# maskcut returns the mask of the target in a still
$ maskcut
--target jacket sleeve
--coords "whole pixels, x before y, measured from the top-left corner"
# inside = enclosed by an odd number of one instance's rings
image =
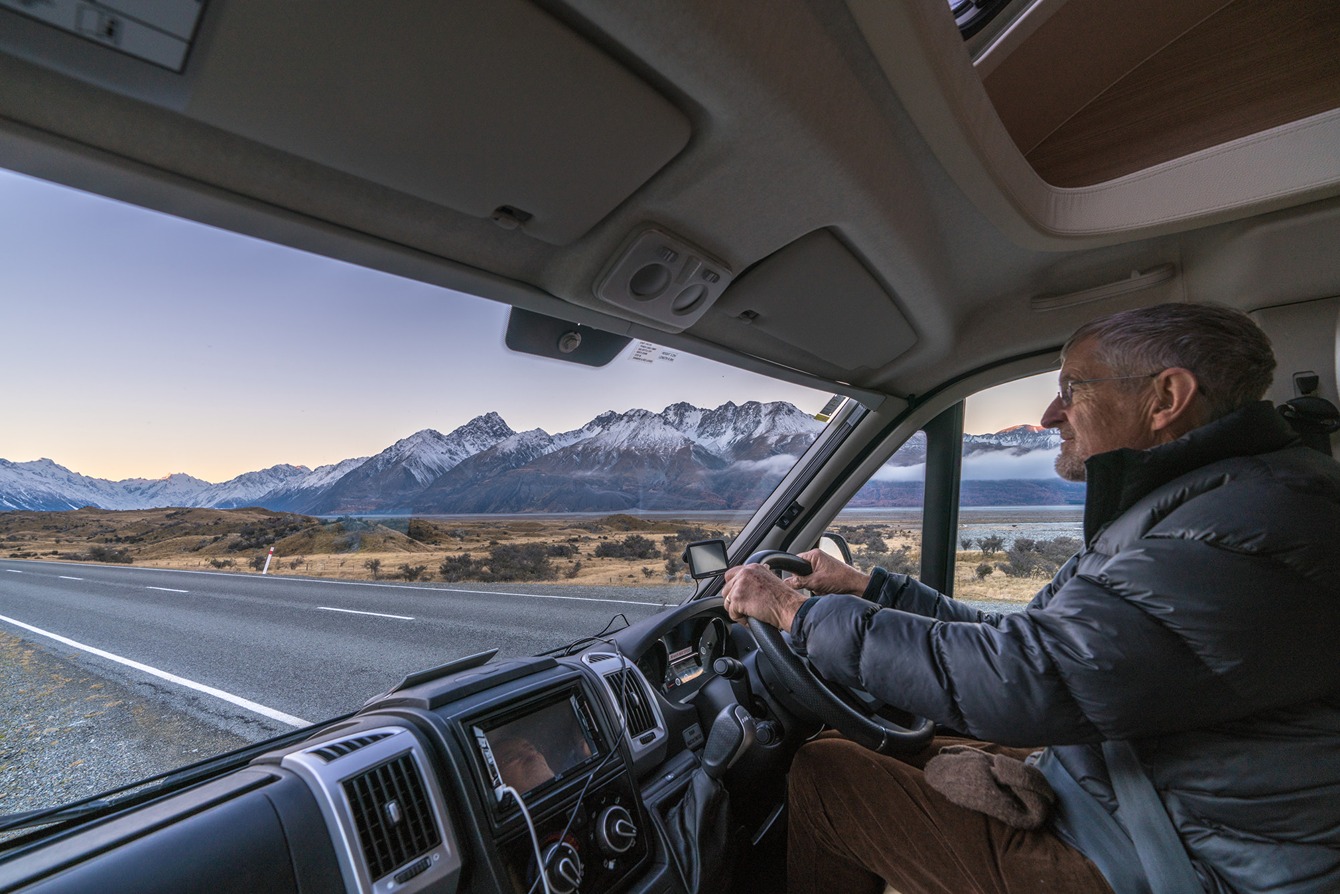
[[[984,612],[948,597],[908,575],[890,572],[877,566],[871,573],[871,580],[862,597],[883,607],[947,621],[962,621],[998,623],[1001,614]]]
[[[1331,651],[1340,616],[1340,602],[1322,586],[1289,574],[1268,575],[1260,557],[1220,549],[1200,539],[1150,538],[1118,554],[1095,575],[1072,575],[1023,611],[1005,616],[995,624],[948,620],[877,607],[855,597],[830,596],[817,601],[795,633],[817,669],[832,680],[864,690],[893,705],[988,740],[1009,744],[1065,744],[1147,736],[1211,725],[1320,696],[1336,688],[1340,674]]]

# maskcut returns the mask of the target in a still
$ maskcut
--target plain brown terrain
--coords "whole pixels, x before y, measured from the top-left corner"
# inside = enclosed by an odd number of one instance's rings
[[[115,511],[88,508],[66,512],[0,512],[0,556],[44,560],[131,563],[142,566],[255,573],[273,546],[269,573],[355,580],[542,582],[580,585],[685,586],[679,554],[688,540],[733,536],[737,531],[719,522],[667,518],[647,519],[626,515],[529,518],[524,516],[475,518],[322,519],[255,508],[223,510],[186,508]],[[920,532],[891,522],[836,526],[854,545],[857,566],[911,570],[919,560]],[[994,567],[982,577],[976,569],[993,558],[972,549],[959,552],[955,594],[967,598],[1018,600],[1029,598],[1043,582],[1040,578],[1009,577]]]

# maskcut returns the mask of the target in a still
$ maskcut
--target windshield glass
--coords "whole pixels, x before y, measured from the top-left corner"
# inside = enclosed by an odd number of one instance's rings
[[[211,228],[11,173],[0,172],[0,223],[8,257],[1,269],[9,389],[0,440],[0,683],[8,697],[0,721],[0,813],[37,809],[83,797],[355,709],[408,674],[493,647],[506,657],[533,654],[685,601],[695,589],[679,557],[690,540],[733,536],[820,431],[827,395],[635,340],[602,369],[510,352],[504,346],[507,306]]]

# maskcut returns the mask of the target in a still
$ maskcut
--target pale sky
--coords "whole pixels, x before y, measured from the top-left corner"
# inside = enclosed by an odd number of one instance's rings
[[[830,396],[684,354],[648,365],[630,359],[631,349],[599,370],[504,351],[506,308],[502,305],[279,246],[0,170],[0,365],[9,388],[0,429],[0,458],[21,462],[45,457],[82,474],[114,480],[186,472],[213,483],[282,462],[315,466],[379,451],[422,428],[448,432],[479,414],[495,409],[516,431],[539,427],[554,433],[578,427],[605,410],[658,410],[679,399],[710,408],[729,400],[788,400],[807,412],[817,412]],[[969,402],[967,431],[978,433],[1034,422],[1056,389],[1054,373],[1038,384],[1004,386]],[[508,372],[488,374],[506,352]]]

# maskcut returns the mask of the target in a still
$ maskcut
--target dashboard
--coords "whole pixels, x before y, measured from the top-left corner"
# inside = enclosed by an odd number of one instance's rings
[[[663,696],[677,700],[691,696],[704,679],[704,673],[709,675],[716,659],[726,657],[730,643],[727,621],[720,617],[703,617],[693,619],[668,632],[654,643],[637,661],[637,665],[643,674]]]
[[[417,675],[348,719],[321,729],[301,743],[275,749],[217,777],[94,820],[72,821],[57,835],[46,829],[0,856],[0,890],[48,893],[199,890],[205,880],[211,893],[332,891],[414,894],[419,891],[538,892],[548,888],[553,894],[687,891],[696,841],[685,839],[684,812],[693,808],[692,786],[704,784],[704,755],[718,718],[743,709],[773,736],[751,736],[727,775],[719,769],[708,783],[750,787],[749,808],[733,814],[731,823],[757,837],[774,828],[784,797],[781,780],[790,757],[783,727],[785,711],[749,680],[758,673],[747,630],[728,623],[717,599],[682,605],[568,656],[490,662],[483,656]]]

